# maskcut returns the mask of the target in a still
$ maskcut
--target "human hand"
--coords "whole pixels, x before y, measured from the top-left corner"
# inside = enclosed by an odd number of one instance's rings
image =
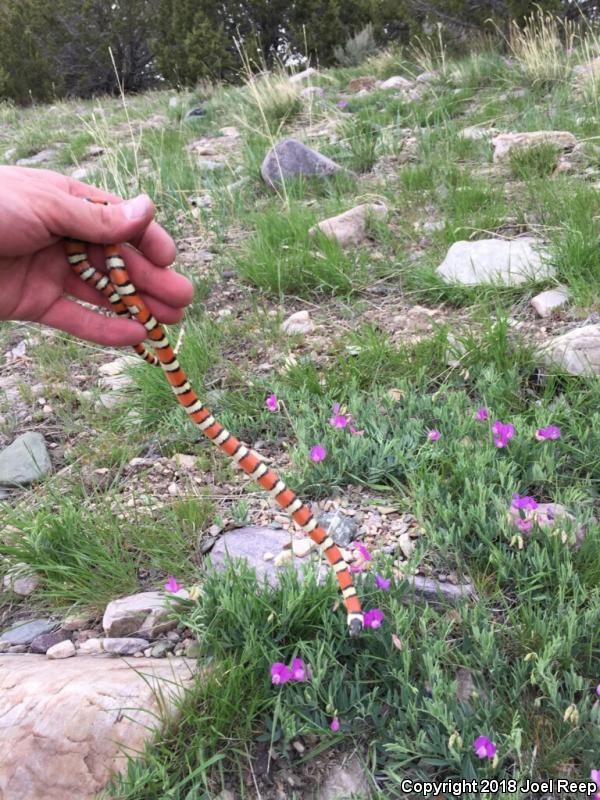
[[[183,315],[183,308],[192,301],[193,289],[189,279],[165,268],[175,260],[176,247],[168,233],[153,220],[154,207],[150,199],[143,195],[125,202],[120,198],[53,171],[0,166],[0,319],[36,321],[100,344],[122,346],[140,343],[147,336],[144,327],[136,321],[120,317],[109,317],[69,299],[66,295],[105,308],[109,303],[97,290],[82,281],[72,270],[65,255],[63,237],[69,237],[95,244],[87,249],[90,263],[101,272],[105,272],[102,244],[129,243],[121,249],[132,281],[156,318],[167,324],[179,321]],[[108,201],[109,205],[88,203],[84,199],[89,196]]]

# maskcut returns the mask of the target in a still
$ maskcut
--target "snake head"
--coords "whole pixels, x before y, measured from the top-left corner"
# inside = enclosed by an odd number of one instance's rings
[[[362,618],[357,617],[353,617],[349,622],[349,632],[351,637],[355,637],[360,634],[363,628],[363,623]]]

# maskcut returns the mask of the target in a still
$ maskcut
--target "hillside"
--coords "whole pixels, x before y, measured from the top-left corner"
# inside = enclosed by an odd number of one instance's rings
[[[486,51],[451,60],[444,52],[382,53],[357,68],[259,76],[238,87],[201,86],[193,94],[162,92],[27,108],[0,106],[0,161],[57,170],[127,198],[146,191],[157,203],[157,218],[178,241],[177,269],[195,281],[195,301],[170,335],[190,380],[218,420],[269,463],[320,514],[350,562],[364,609],[380,609],[384,619],[350,640],[336,581],[297,578],[289,566],[320,562],[288,518],[185,419],[159,369],[35,324],[3,323],[0,329],[0,472],[10,468],[3,449],[24,433],[42,433],[50,464],[28,487],[2,489],[0,671],[32,648],[5,635],[18,621],[37,619],[69,631],[78,660],[102,652],[104,636],[139,636],[139,630],[111,634],[103,614],[114,599],[163,589],[172,575],[186,591],[173,601],[174,630],[147,635],[125,655],[199,662],[200,669],[175,718],[105,795],[125,800],[349,797],[346,779],[357,797],[412,797],[409,781],[498,780],[500,792],[471,787],[464,797],[525,797],[524,780],[587,781],[600,764],[599,526],[600,422],[600,236],[600,64],[590,43],[568,52],[540,37],[526,42],[509,57]],[[327,173],[266,185],[260,167],[273,147],[293,138],[336,163]],[[272,592],[243,569],[206,567],[227,542],[255,568],[280,580]],[[272,683],[273,666],[301,659],[300,675],[281,686]],[[539,796],[576,798],[577,789],[556,785]],[[84,788],[90,798],[107,783],[104,773]],[[360,206],[352,215],[312,230],[314,225]],[[252,526],[243,542],[234,530]]]

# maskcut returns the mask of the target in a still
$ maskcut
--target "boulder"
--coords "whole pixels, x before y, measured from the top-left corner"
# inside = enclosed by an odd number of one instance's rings
[[[537,295],[530,301],[532,306],[538,315],[543,318],[549,317],[557,309],[563,306],[569,302],[569,296],[568,289],[562,285],[558,287],[542,292]]]
[[[162,592],[152,591],[136,594],[111,601],[106,608],[102,624],[107,637],[126,637],[132,635],[139,635],[150,638],[155,638],[159,635],[176,627],[178,621],[170,618],[171,612],[166,596]]]
[[[282,332],[288,334],[288,335],[309,333],[313,331],[315,327],[307,310],[302,310],[291,315],[282,323],[281,328]]]
[[[559,149],[566,150],[574,148],[577,143],[577,139],[572,133],[564,131],[536,131],[534,132],[524,132],[500,134],[492,139],[492,144],[494,148],[493,158],[494,162],[500,162],[506,160],[514,149],[520,149],[530,147],[542,143],[548,143],[556,145]]]
[[[136,659],[130,664],[124,659],[81,657],[62,660],[59,666],[50,658],[27,654],[0,656],[0,797],[4,800],[91,800],[104,790],[113,771],[119,772],[127,770],[126,753],[136,757],[157,728],[176,713],[176,703],[184,688],[192,682],[195,663],[179,657],[168,660]]]
[[[320,176],[327,176],[344,169],[332,160],[294,139],[286,139],[272,148],[266,156],[261,167],[261,174],[264,180],[269,186],[273,186],[288,178]]]
[[[543,348],[541,353],[545,361],[562,368],[569,373],[575,375],[600,375],[600,324],[592,324],[577,328],[551,340]]]
[[[387,216],[388,210],[384,204],[369,203],[360,205],[333,217],[323,220],[309,230],[309,234],[314,237],[319,230],[329,238],[337,241],[341,247],[355,246],[361,243],[366,236],[367,220],[371,217],[383,219]]]
[[[0,484],[8,485],[27,485],[37,480],[51,471],[51,462],[46,447],[43,434],[35,432],[28,432],[18,437],[6,448],[0,454]]]
[[[494,239],[456,242],[450,247],[444,260],[437,270],[437,274],[448,283],[457,283],[470,286],[489,284],[498,284],[506,286],[520,285],[526,282],[546,279],[553,276],[554,270],[542,261],[542,253],[535,239],[528,237],[514,240]]]

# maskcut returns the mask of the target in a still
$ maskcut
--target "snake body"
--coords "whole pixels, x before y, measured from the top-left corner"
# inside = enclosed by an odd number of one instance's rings
[[[117,245],[106,245],[104,249],[107,274],[101,273],[90,264],[84,242],[69,239],[64,242],[68,260],[75,273],[84,281],[91,284],[108,299],[112,309],[117,315],[126,315],[142,324],[147,332],[146,344],[136,345],[134,349],[149,364],[160,365],[178,401],[190,418],[216,446],[235,462],[254,480],[290,515],[293,520],[320,548],[334,571],[342,593],[350,634],[357,635],[363,627],[363,615],[360,602],[347,564],[339,548],[328,534],[317,522],[310,509],[264,462],[260,456],[251,451],[217,421],[210,411],[200,400],[190,384],[181,366],[162,326],[150,312],[131,281],[124,261]],[[92,199],[91,202],[105,202]]]

